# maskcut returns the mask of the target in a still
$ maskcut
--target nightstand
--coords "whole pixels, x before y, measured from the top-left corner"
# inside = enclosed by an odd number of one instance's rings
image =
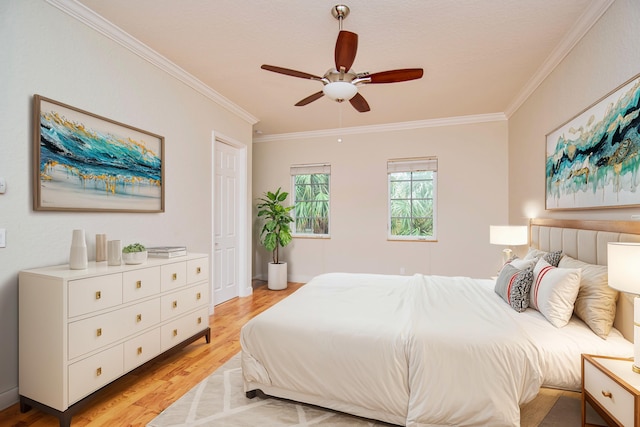
[[[582,427],[591,425],[585,423],[586,406],[588,402],[598,414],[611,426],[640,427],[640,374],[633,372],[631,368],[633,360],[627,359],[582,354]]]

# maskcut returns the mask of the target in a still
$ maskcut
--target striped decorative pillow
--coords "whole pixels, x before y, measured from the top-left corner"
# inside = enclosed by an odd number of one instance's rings
[[[495,292],[513,308],[519,312],[525,311],[529,304],[529,294],[533,279],[533,265],[521,270],[510,263],[503,267],[496,281]]]
[[[541,258],[533,269],[533,282],[530,292],[530,306],[542,313],[547,320],[554,326],[559,328],[565,326],[572,316],[575,301],[578,294],[580,282],[581,272],[580,268],[560,268],[554,267]]]

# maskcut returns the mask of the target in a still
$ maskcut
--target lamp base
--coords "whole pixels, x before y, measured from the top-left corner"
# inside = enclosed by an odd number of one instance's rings
[[[503,264],[506,264],[512,257],[513,252],[512,249],[508,248],[504,248],[506,249],[503,249]]]

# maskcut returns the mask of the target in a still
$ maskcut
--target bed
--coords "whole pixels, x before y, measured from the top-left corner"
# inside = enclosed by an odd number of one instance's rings
[[[618,222],[614,223],[537,220],[530,224],[530,249],[525,256],[508,266],[518,273],[501,272],[497,280],[421,275],[407,276],[331,273],[318,276],[287,298],[249,321],[241,330],[242,364],[245,392],[251,397],[258,389],[267,395],[299,401],[394,424],[411,426],[466,425],[519,426],[520,406],[534,398],[541,387],[580,390],[580,353],[632,357],[634,348],[628,339],[632,334],[632,304],[625,295],[613,299],[612,290],[602,283],[603,267],[606,274],[606,242],[611,241],[640,241],[636,223]],[[535,298],[537,309],[517,306],[523,302],[505,294],[501,284],[510,283],[513,290],[538,268],[536,278],[545,281]],[[551,279],[558,281],[559,296],[546,297],[547,285]],[[570,308],[558,309],[558,302],[575,291]],[[559,265],[551,268],[541,261],[542,257]]]

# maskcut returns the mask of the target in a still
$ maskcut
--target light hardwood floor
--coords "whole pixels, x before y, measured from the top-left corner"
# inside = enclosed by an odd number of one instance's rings
[[[161,358],[132,372],[100,391],[97,398],[72,418],[72,427],[89,426],[144,426],[167,407],[240,351],[239,337],[241,328],[248,320],[298,289],[302,284],[291,282],[286,290],[270,291],[263,282],[255,282],[253,296],[234,299],[216,306],[213,314],[210,318],[211,341],[208,345],[203,338],[197,341],[174,354]],[[58,418],[33,409],[25,413],[20,413],[18,403],[0,412],[0,426],[31,427],[58,427]]]
[[[302,284],[291,282],[286,290],[270,291],[263,282],[255,282],[253,296],[234,299],[216,306],[213,314],[210,318],[211,336],[210,345],[201,339],[174,354],[159,359],[132,372],[99,392],[97,398],[72,418],[72,427],[89,426],[144,426],[167,407],[240,351],[239,337],[241,328],[248,320],[298,289]],[[522,427],[536,427],[561,395],[579,398],[581,394],[547,389],[543,389],[536,399],[522,408]],[[20,414],[18,403],[0,412],[0,426],[25,427],[58,427],[57,418],[34,409]]]

